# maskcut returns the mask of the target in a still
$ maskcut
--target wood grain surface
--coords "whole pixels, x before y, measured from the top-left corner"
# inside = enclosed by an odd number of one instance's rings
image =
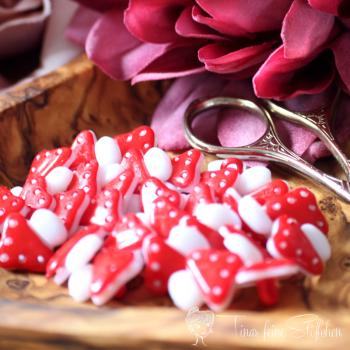
[[[67,290],[38,275],[13,273],[0,269],[0,349],[36,349],[40,350],[83,349],[190,349],[196,339],[186,326],[185,318],[186,314],[174,308],[168,298],[155,298],[139,287],[142,281],[136,279],[128,286],[129,292],[126,297],[99,308],[89,303],[79,304],[67,296]],[[131,87],[128,83],[113,82],[97,70],[88,60],[83,57],[36,81],[17,87],[0,98],[0,182],[8,185],[21,183],[35,153],[42,149],[69,144],[79,130],[91,128],[99,135],[109,135],[129,130],[147,121],[168,84],[164,83],[145,83]],[[281,302],[275,308],[264,308],[259,303],[254,289],[248,289],[238,294],[229,310],[216,315],[212,331],[204,340],[211,349],[350,349],[350,206],[336,199],[331,193],[299,177],[274,169],[274,174],[289,180],[292,186],[307,185],[315,191],[322,209],[330,223],[330,237],[333,253],[321,278],[291,281],[283,285],[281,291]],[[333,161],[327,160],[319,165],[337,175],[338,171]]]

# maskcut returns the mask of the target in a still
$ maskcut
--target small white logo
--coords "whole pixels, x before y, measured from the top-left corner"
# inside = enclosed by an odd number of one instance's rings
[[[187,313],[185,320],[188,328],[191,334],[193,334],[196,338],[196,342],[191,345],[198,346],[199,340],[201,340],[201,345],[206,346],[204,340],[212,331],[214,323],[215,317],[214,312],[210,311],[200,311],[197,306],[193,306]]]

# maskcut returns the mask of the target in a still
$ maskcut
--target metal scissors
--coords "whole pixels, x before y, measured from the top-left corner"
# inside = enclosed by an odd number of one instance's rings
[[[272,161],[293,169],[297,172],[323,185],[338,195],[347,202],[350,202],[350,162],[337,143],[331,131],[327,116],[325,109],[322,109],[308,113],[302,113],[291,111],[276,103],[270,100],[261,100],[259,104],[250,100],[230,97],[215,97],[213,98],[199,99],[192,102],[188,107],[184,116],[184,129],[186,137],[191,146],[207,153],[214,154],[220,158],[235,157],[246,160]],[[203,112],[217,107],[234,108],[239,108],[251,111],[263,120],[266,126],[266,131],[259,139],[249,145],[237,147],[224,147],[208,143],[196,136],[193,129],[193,122],[196,117]],[[289,149],[280,139],[273,120],[272,115],[276,117],[301,125],[316,134],[320,140],[322,140],[339,164],[344,172],[346,179],[344,180],[334,177],[322,171],[306,161]],[[331,114],[334,113],[339,95],[338,91],[331,106]]]

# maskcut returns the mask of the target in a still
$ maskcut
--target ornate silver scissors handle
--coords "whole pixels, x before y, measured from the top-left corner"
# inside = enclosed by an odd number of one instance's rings
[[[243,159],[248,160],[270,161],[277,162],[293,169],[299,173],[325,186],[341,197],[345,201],[350,202],[350,182],[333,177],[323,172],[301,158],[285,146],[278,136],[274,123],[269,112],[263,107],[249,100],[227,97],[216,97],[214,98],[196,100],[189,106],[185,113],[184,123],[185,135],[191,146],[199,149],[205,152],[213,154],[221,158],[225,158],[233,156]],[[210,144],[195,136],[192,126],[193,122],[197,115],[209,109],[219,107],[226,107],[247,109],[258,115],[266,123],[266,131],[258,140],[248,145],[240,147],[226,147]]]

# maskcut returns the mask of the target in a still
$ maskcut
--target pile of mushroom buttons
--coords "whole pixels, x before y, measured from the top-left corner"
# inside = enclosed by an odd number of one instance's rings
[[[306,188],[289,189],[288,184],[280,179],[272,180],[269,169],[262,166],[246,168],[241,161],[233,158],[210,162],[203,172],[204,157],[198,150],[192,149],[172,158],[155,144],[154,131],[147,126],[142,126],[129,133],[97,139],[92,131],[83,131],[75,139],[72,146],[42,151],[34,159],[23,187],[0,187],[0,222],[1,226],[0,267],[13,270],[42,273],[59,285],[67,283],[70,296],[79,301],[91,300],[95,305],[102,305],[114,298],[122,298],[127,291],[126,283],[141,275],[145,288],[156,295],[169,295],[176,306],[184,310],[204,304],[217,312],[231,305],[237,290],[254,286],[263,305],[272,305],[278,302],[279,281],[295,275],[318,275],[322,273],[325,262],[330,256],[330,247],[327,237],[328,225],[317,204],[314,194]]]

